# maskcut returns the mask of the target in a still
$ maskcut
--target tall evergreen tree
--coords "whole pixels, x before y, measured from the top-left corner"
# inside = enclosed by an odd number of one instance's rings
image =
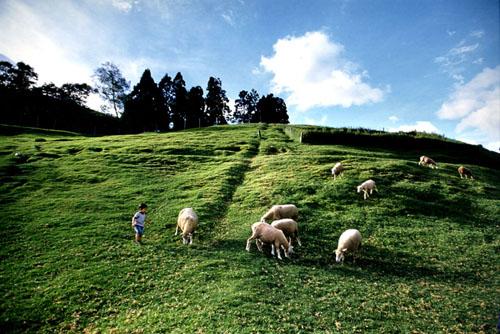
[[[203,90],[200,86],[196,86],[191,88],[187,96],[188,100],[187,105],[187,128],[199,127],[206,126],[204,118],[205,102],[203,95]]]
[[[208,82],[207,89],[207,94],[205,102],[206,104],[206,116],[205,118],[208,125],[219,124],[227,124],[225,117],[226,114],[229,114],[230,110],[227,104],[229,101],[226,96],[226,92],[222,88],[222,84],[219,78],[210,77]]]
[[[140,81],[126,99],[125,108],[122,118],[125,125],[132,132],[151,131],[166,130],[168,127],[168,116],[164,111],[161,105],[162,100],[160,92],[152,77],[149,69],[146,69],[141,77]]]
[[[257,104],[257,111],[256,116],[261,120],[257,120],[265,123],[281,123],[288,124],[289,120],[287,112],[287,108],[284,100],[278,97],[274,97],[273,94],[269,94],[269,95],[261,97]]]
[[[185,87],[185,82],[180,72],[178,72],[174,78],[172,83],[174,96],[174,100],[172,105],[171,116],[171,122],[173,122],[174,128],[175,130],[179,130],[187,128],[187,111],[188,105],[187,91]]]
[[[175,101],[175,93],[172,79],[167,72],[160,81],[158,85],[160,91],[161,99],[161,107],[163,111],[168,115],[168,122],[170,122],[172,118],[173,105]]]
[[[110,62],[106,62],[96,69],[94,75],[94,79],[96,83],[96,87],[97,91],[102,98],[111,104],[116,117],[119,117],[123,110],[126,93],[130,87],[130,83],[123,77],[118,67],[114,64]],[[100,106],[103,111],[107,111],[107,106]]]

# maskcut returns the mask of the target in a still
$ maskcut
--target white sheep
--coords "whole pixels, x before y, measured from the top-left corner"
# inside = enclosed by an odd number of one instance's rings
[[[365,201],[368,197],[370,196],[368,195],[373,193],[373,189],[374,190],[378,192],[378,190],[374,181],[370,179],[360,184],[362,185],[357,186],[357,191],[359,194],[362,190],[364,193],[364,197]]]
[[[355,262],[355,254],[359,249],[361,245],[362,238],[360,232],[356,229],[349,229],[344,231],[339,238],[338,244],[337,248],[335,252],[336,256],[336,262],[344,262],[345,253],[349,252],[353,253],[353,262]]]
[[[262,252],[262,243],[271,244],[271,253],[274,257],[276,251],[278,259],[282,260],[280,249],[283,248],[285,257],[289,257],[289,253],[291,253],[293,248],[288,242],[283,232],[280,230],[264,222],[258,222],[251,225],[252,235],[247,239],[246,250],[250,252],[250,244],[252,240],[256,240],[256,244],[258,249]]]
[[[335,181],[336,177],[336,176],[340,176],[342,175],[344,170],[344,166],[339,162],[334,165],[334,166],[331,170],[331,172],[334,178]]]
[[[461,166],[458,168],[458,172],[461,178],[463,178],[465,175],[466,180],[469,176],[472,179],[474,179],[473,175],[471,170],[463,166]]]
[[[425,166],[429,166],[434,169],[435,168],[437,169],[438,167],[436,162],[432,159],[426,156],[421,156],[420,158],[419,165]]]
[[[192,244],[193,240],[193,234],[198,226],[198,216],[192,208],[185,208],[180,211],[178,216],[177,225],[175,235],[177,235],[179,228],[182,232],[183,244]]]
[[[284,219],[276,220],[271,223],[271,227],[272,226],[280,230],[284,233],[285,237],[287,237],[290,244],[291,246],[292,244],[292,236],[298,244],[300,246],[301,246],[301,242],[298,236],[298,226],[297,222],[292,219],[286,218]]]
[[[274,205],[262,216],[261,221],[266,223],[268,219],[272,221],[285,218],[290,218],[296,220],[297,220],[298,216],[298,210],[296,206],[292,204],[287,204],[283,205]]]

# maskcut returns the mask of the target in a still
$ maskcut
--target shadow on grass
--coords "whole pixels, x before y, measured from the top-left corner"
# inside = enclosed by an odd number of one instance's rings
[[[423,279],[440,282],[467,282],[476,283],[482,279],[473,272],[453,270],[449,268],[442,269],[427,265],[427,261],[424,257],[401,252],[395,252],[384,248],[380,248],[370,245],[363,245],[359,256],[354,263],[351,254],[346,257],[344,263],[340,264],[336,262],[334,253],[317,257],[310,257],[306,254],[302,259],[299,252],[298,257],[294,259],[293,264],[298,266],[328,268],[339,270],[350,275],[355,275],[361,278],[369,278],[370,280],[381,276],[388,277],[388,276],[414,280]]]

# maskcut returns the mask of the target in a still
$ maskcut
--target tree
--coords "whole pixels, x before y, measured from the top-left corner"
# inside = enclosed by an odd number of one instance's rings
[[[0,61],[0,87],[4,87],[6,88],[11,86],[12,74],[14,66],[10,62],[4,61]]]
[[[34,85],[38,79],[38,75],[32,67],[22,62],[18,62],[15,66],[8,62],[2,61],[0,64],[0,85],[7,88],[19,91],[27,91],[31,89]]]
[[[63,99],[70,100],[81,106],[84,106],[87,99],[90,93],[95,92],[95,91],[92,87],[85,83],[77,84],[79,83],[66,83],[61,86],[61,98]]]
[[[161,98],[160,105],[162,112],[166,113],[167,117],[167,124],[171,119],[173,106],[175,99],[175,95],[173,83],[172,78],[166,73],[159,83],[158,86],[160,93]]]
[[[134,86],[133,90],[126,98],[122,119],[125,126],[132,132],[168,130],[168,116],[162,107],[162,99],[160,91],[153,78],[149,69],[146,69],[143,74],[138,84]]]
[[[226,96],[226,92],[222,88],[222,84],[219,78],[210,77],[208,82],[207,89],[207,94],[205,102],[206,104],[206,115],[205,117],[207,125],[220,124],[227,124],[226,120],[224,115],[229,114],[230,110],[227,104],[229,100]]]
[[[239,98],[235,102],[235,110],[232,116],[232,121],[238,123],[242,122],[243,123],[248,123],[253,120],[255,121],[255,116],[257,108],[257,103],[259,99],[259,94],[253,89],[249,92],[242,90],[239,94]]]
[[[192,87],[188,93],[187,98],[187,128],[206,126],[204,120],[205,100],[203,96],[203,89],[199,86],[195,86],[197,87]]]
[[[284,100],[278,97],[274,97],[273,94],[269,94],[269,95],[261,97],[257,104],[257,108],[256,119],[258,116],[260,122],[271,123],[281,123],[288,124],[289,120],[287,112],[287,108]]]
[[[174,78],[172,82],[173,92],[174,98],[173,103],[171,109],[171,122],[173,122],[173,128],[177,130],[186,128],[187,116],[188,102],[187,91],[185,87],[185,82],[180,72],[178,72]]]
[[[96,87],[97,91],[101,97],[112,105],[116,117],[119,117],[123,110],[126,93],[130,87],[130,83],[123,77],[118,67],[110,62],[106,62],[96,69],[94,75],[94,79],[96,82]],[[104,111],[107,108],[102,107]]]
[[[81,106],[84,106],[89,94],[95,91],[92,87],[84,83],[80,84],[74,83],[68,83],[64,84],[60,87],[57,87],[54,83],[48,83],[50,84],[45,84],[37,88],[43,95],[56,99],[63,101],[71,101]]]

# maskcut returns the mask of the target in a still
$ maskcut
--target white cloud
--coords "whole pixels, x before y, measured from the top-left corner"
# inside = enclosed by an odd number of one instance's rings
[[[366,72],[360,72],[357,65],[342,58],[341,56],[344,50],[344,46],[334,42],[323,32],[309,32],[302,36],[296,37],[289,36],[279,40],[273,45],[274,55],[270,57],[262,56],[260,64],[264,71],[273,73],[272,90],[274,94],[288,93],[287,104],[296,106],[302,112],[314,107],[337,106],[347,107],[381,101],[384,95],[383,91],[377,88],[373,88],[363,81],[367,76]]]
[[[222,17],[225,22],[231,26],[235,27],[234,14],[232,10],[230,10],[226,12],[221,14]]]
[[[443,103],[437,114],[441,119],[461,119],[466,117],[475,124],[481,119],[490,124],[492,120],[496,124],[483,125],[485,128],[491,125],[495,125],[497,129],[500,129],[500,120],[497,118],[500,117],[500,65],[492,69],[487,67],[466,84],[458,86],[445,103]],[[466,128],[465,122],[458,130]]]
[[[496,141],[492,142],[489,142],[484,144],[483,146],[489,150],[499,153],[500,153],[500,141]]]
[[[479,58],[473,61],[473,64],[482,64],[484,60],[484,58],[480,57],[482,58]]]
[[[129,0],[112,0],[112,5],[119,10],[126,13],[130,11],[138,2],[139,1]]]
[[[454,92],[449,96],[447,101],[443,103],[437,114],[440,119],[459,120],[456,130],[457,133],[461,134],[467,131],[475,130],[482,134],[487,140],[497,142],[500,138],[500,65],[493,69],[486,68],[467,83],[456,87]],[[484,139],[480,142],[485,143]]]
[[[417,121],[415,124],[411,125],[402,125],[396,128],[389,128],[390,133],[391,132],[400,132],[398,131],[407,132],[414,131],[432,133],[440,133],[439,129],[430,122],[428,121]]]
[[[322,115],[320,119],[318,119],[310,117],[305,117],[304,122],[308,125],[317,125],[326,126],[327,124],[328,118],[326,115]]]
[[[77,5],[69,2],[60,2],[57,7],[51,8],[52,15],[45,15],[48,5],[38,4],[42,7],[32,6],[16,1],[6,1],[3,5],[0,15],[0,49],[4,56],[10,58],[15,62],[22,61],[33,67],[39,76],[38,84],[52,82],[58,86],[68,82],[93,84],[92,76],[95,68],[111,58],[121,69],[125,77],[131,79],[139,78],[146,65],[152,63],[147,59],[129,59],[117,52],[114,44],[108,42],[113,39],[106,27],[97,22]],[[98,110],[103,102],[97,95],[91,95],[87,101],[87,105],[92,108]],[[92,52],[89,51],[89,45],[92,45]]]
[[[452,56],[457,55],[461,55],[472,52],[478,48],[479,46],[479,44],[477,42],[476,44],[470,45],[465,45],[456,47],[449,50],[448,54]]]
[[[464,79],[461,73],[465,71],[464,63],[469,62],[472,55],[479,47],[479,43],[472,44],[466,45],[467,44],[466,40],[462,40],[454,47],[449,50],[443,55],[436,57],[434,60],[435,63],[439,64],[443,72],[446,73],[460,84],[462,84]]]
[[[63,49],[53,31],[49,32],[50,23],[44,20],[29,6],[19,2],[9,1],[6,6],[6,11],[1,15],[0,22],[1,29],[0,50],[16,62],[21,61],[25,62],[32,66],[39,75],[39,82],[51,81],[58,85],[68,82],[89,82],[90,75],[92,74],[92,70],[86,66],[81,64],[76,58],[73,51],[74,45],[64,45],[70,49]],[[76,13],[74,17],[75,21],[82,22],[84,19]],[[24,29],[18,29],[21,25]]]
[[[399,121],[399,117],[395,116],[397,115],[393,115],[389,117],[389,120],[394,123],[397,123],[395,122]]]
[[[476,31],[472,31],[470,34],[471,37],[481,38],[483,37],[485,32],[482,30],[474,30]]]
[[[456,31],[447,30],[447,34],[450,36],[452,36],[456,34]]]
[[[483,137],[482,139],[480,135],[479,137],[471,138],[471,135],[464,137],[460,136],[456,138],[457,140],[473,145],[477,145],[481,144],[483,147],[487,149],[495,152],[500,153],[500,141],[489,141]],[[474,136],[473,134],[472,137]]]

